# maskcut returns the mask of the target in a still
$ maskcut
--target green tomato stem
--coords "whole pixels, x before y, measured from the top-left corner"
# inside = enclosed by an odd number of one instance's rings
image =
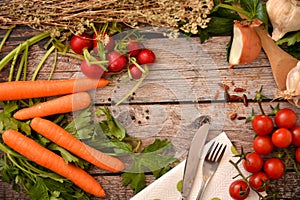
[[[21,76],[22,71],[24,66],[25,59],[25,55],[24,52],[21,58],[21,62],[20,60],[19,66],[15,80],[15,81],[19,81]]]
[[[23,80],[26,80],[27,78],[27,73],[28,59],[28,55],[29,45],[27,40],[25,43],[25,49],[23,53],[24,59],[23,75]]]
[[[23,51],[26,47],[26,45],[30,46],[50,36],[50,33],[48,32],[43,32],[29,39],[21,44],[13,50],[0,61],[0,73],[4,67],[9,63],[11,59],[13,59],[17,51]]]
[[[15,67],[16,62],[21,49],[21,45],[20,44],[17,48],[17,50],[13,58],[12,64],[11,65],[10,72],[8,80],[9,82],[12,81],[13,77],[13,75]]]

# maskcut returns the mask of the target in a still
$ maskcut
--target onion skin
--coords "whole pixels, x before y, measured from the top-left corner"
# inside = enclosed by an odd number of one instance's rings
[[[229,61],[231,67],[235,65],[244,65],[249,63],[253,61],[257,58],[261,51],[262,45],[260,39],[255,30],[253,30],[249,23],[244,23],[239,21],[235,21],[234,24],[234,32],[232,44],[230,52]]]

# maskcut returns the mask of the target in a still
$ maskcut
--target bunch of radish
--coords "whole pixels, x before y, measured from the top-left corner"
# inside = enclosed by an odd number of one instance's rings
[[[95,32],[92,37],[86,33],[79,35],[73,35],[70,41],[70,47],[76,54],[80,54],[84,56],[84,59],[81,64],[81,70],[83,74],[89,78],[98,79],[105,75],[112,74],[127,70],[128,74],[131,79],[140,79],[145,71],[142,66],[146,64],[151,64],[155,62],[156,57],[153,51],[149,49],[143,47],[143,45],[138,38],[131,38],[127,37],[117,41],[110,35],[100,30]]]

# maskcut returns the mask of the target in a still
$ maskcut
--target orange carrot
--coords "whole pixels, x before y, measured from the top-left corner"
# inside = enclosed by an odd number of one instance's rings
[[[42,146],[33,140],[18,132],[14,130],[6,130],[2,135],[4,143],[25,157],[34,162],[70,180],[76,185],[85,191],[96,196],[105,196],[105,192],[99,183],[90,175],[82,169],[72,164],[66,164],[63,158],[53,152]]]
[[[4,82],[0,83],[0,101],[11,100],[18,100],[23,99],[45,97],[54,96],[74,93],[103,87],[107,85],[109,81],[103,78],[99,79],[77,78],[79,79],[59,80],[46,80],[28,81],[24,81]]]
[[[40,118],[34,118],[31,122],[30,126],[37,132],[50,140],[60,146],[66,149],[72,153],[85,160],[91,163],[100,168],[113,172],[118,172],[124,169],[124,163],[120,160],[114,157],[108,155],[89,146],[82,142],[66,131],[58,125],[48,120]]]
[[[91,100],[90,95],[86,92],[78,92],[80,93],[76,93],[67,95],[46,101],[35,105],[31,107],[25,108],[18,111],[13,115],[14,118],[20,120],[25,120],[36,117],[43,117],[56,114],[68,113],[69,112],[80,110],[89,106],[91,102]]]

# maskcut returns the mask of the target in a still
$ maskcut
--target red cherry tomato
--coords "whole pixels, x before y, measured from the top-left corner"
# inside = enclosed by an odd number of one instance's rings
[[[271,179],[276,180],[281,178],[284,174],[285,169],[284,164],[280,159],[276,158],[270,158],[265,161],[264,166],[263,168],[265,172]]]
[[[258,115],[254,117],[252,121],[252,127],[255,133],[257,133],[259,135],[268,135],[273,130],[274,126],[274,124],[272,118],[266,115]]]
[[[83,54],[83,49],[88,49],[88,50],[92,48],[92,40],[90,36],[86,33],[84,33],[80,35],[76,35],[72,36],[71,40],[70,41],[70,46],[73,51],[78,54]]]
[[[123,55],[115,51],[111,51],[113,52],[108,53],[107,58],[109,63],[108,68],[109,71],[117,72],[120,71],[126,66],[127,62],[127,58]]]
[[[112,51],[115,45],[115,40],[110,36],[106,33],[102,33],[101,31],[98,31],[96,36],[95,32],[93,35],[93,49],[95,53],[98,53],[98,43],[101,43],[106,51]]]
[[[256,153],[257,152],[259,154],[263,155],[267,155],[271,153],[273,149],[273,144],[270,136],[258,136],[256,137],[255,138],[253,143],[253,147]]]
[[[290,130],[292,134],[292,143],[296,146],[300,146],[300,126],[296,126],[294,127]]]
[[[299,164],[300,162],[300,148],[299,146],[296,150],[295,154],[296,160]]]
[[[148,49],[145,49],[141,50],[137,57],[137,59],[138,63],[142,65],[143,64],[150,64],[155,62],[156,58],[156,57],[153,51],[152,51]]]
[[[290,129],[294,127],[296,123],[297,119],[297,117],[296,113],[292,110],[288,108],[283,108],[285,109],[280,109],[276,114],[274,118],[275,122],[275,124],[279,127]]]
[[[129,66],[129,71],[133,79],[140,79],[142,76],[142,71],[134,64],[133,64]]]
[[[250,188],[248,184],[245,181],[241,180],[234,180],[236,181],[232,182],[229,188],[229,193],[231,197],[235,200],[243,200],[247,198],[250,192]]]
[[[263,172],[259,172],[252,174],[249,179],[249,181],[250,185],[254,188],[259,192],[262,192],[268,189],[268,185],[270,182],[270,180],[267,174]]]
[[[285,148],[289,146],[292,142],[292,134],[288,129],[284,128],[278,128],[272,135],[272,142],[276,147],[281,148]]]
[[[243,163],[243,166],[245,170],[251,173],[255,173],[261,170],[263,166],[263,160],[261,156],[257,153],[256,152],[252,152],[252,153],[247,154],[245,159],[244,159],[242,163]]]
[[[94,79],[96,79],[101,78],[104,72],[104,69],[99,66],[100,65],[94,64],[88,65],[88,63],[84,60],[83,60],[80,66],[82,73],[89,78]]]

